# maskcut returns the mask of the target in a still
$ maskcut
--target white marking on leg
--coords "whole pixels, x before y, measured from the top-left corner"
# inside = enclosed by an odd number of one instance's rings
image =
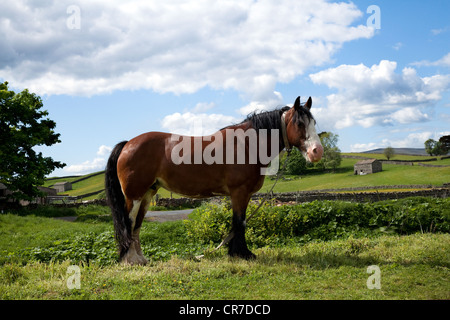
[[[141,247],[139,238],[140,228],[135,230],[135,227],[137,216],[139,213],[141,206],[147,207],[156,192],[155,190],[150,190],[139,200],[133,200],[133,205],[131,210],[129,216],[132,226],[132,241],[128,250],[122,261],[123,263],[133,265],[143,265],[147,264],[148,260],[143,255]]]
[[[142,200],[133,200],[133,206],[129,214],[129,217],[131,221],[131,230],[134,230],[135,225],[136,221],[137,213],[138,215],[139,210]]]

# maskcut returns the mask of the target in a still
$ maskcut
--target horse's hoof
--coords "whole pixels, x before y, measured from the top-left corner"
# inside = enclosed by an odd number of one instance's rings
[[[257,256],[250,251],[247,252],[235,253],[230,253],[228,254],[232,257],[235,257],[247,260],[255,260]]]
[[[121,259],[120,263],[126,265],[139,265],[143,266],[147,264],[148,262],[148,261],[144,256],[140,255],[131,255],[127,254]]]
[[[248,260],[254,260],[256,259],[256,255],[251,252],[249,254],[242,257],[243,259]]]

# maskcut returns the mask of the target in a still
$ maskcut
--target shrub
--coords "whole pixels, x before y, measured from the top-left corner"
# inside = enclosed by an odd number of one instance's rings
[[[112,231],[108,231],[98,234],[92,232],[82,235],[80,235],[70,240],[58,240],[53,242],[47,246],[43,247],[36,247],[23,249],[15,255],[26,260],[33,260],[43,262],[71,260],[72,263],[87,262],[95,262],[101,265],[106,265],[117,261],[116,246]]]
[[[286,164],[286,170],[287,174],[294,175],[299,175],[305,172],[307,168],[307,164],[305,159],[301,152],[296,148],[293,148],[290,154]]]
[[[262,206],[258,214],[248,221],[246,237],[249,244],[256,246],[283,244],[290,242],[303,242],[311,240],[330,240],[351,236],[366,236],[381,233],[388,233],[409,234],[417,232],[450,232],[450,199],[420,198],[409,198],[401,200],[376,203],[355,203],[339,201],[315,201],[308,203],[275,207],[268,204]],[[189,220],[184,222],[189,236],[203,243],[218,243],[227,235],[231,227],[231,210],[227,204],[216,205],[210,204],[203,204],[200,208],[196,209]],[[246,214],[250,214],[257,206],[251,203]]]

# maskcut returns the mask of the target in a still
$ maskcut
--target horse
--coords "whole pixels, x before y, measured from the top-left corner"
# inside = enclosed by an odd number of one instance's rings
[[[209,136],[182,136],[161,132],[150,132],[142,134],[130,140],[118,143],[112,150],[105,169],[105,186],[107,202],[111,209],[115,232],[115,238],[118,244],[120,264],[145,265],[147,261],[142,252],[139,236],[140,229],[149,204],[160,187],[191,198],[206,198],[219,195],[230,196],[232,212],[232,231],[234,235],[228,245],[228,255],[252,260],[256,256],[248,249],[245,238],[245,228],[246,210],[252,194],[256,192],[262,187],[265,176],[264,170],[268,170],[270,161],[277,157],[282,150],[297,147],[308,162],[318,162],[323,154],[323,148],[315,129],[315,121],[310,111],[312,104],[311,96],[302,106],[299,96],[292,107],[287,106],[270,111],[250,113],[241,123],[228,126]],[[274,152],[270,156],[260,157],[269,149]]]

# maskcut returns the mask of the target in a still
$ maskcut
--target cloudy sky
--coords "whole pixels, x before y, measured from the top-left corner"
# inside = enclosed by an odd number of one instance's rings
[[[241,120],[252,110],[267,110],[293,103],[297,96],[301,96],[303,103],[311,95],[319,131],[331,131],[339,135],[339,148],[345,152],[356,152],[382,147],[422,147],[425,140],[450,133],[450,0],[414,1],[356,0],[352,2],[315,0],[256,1],[252,0],[202,1],[76,1],[35,1],[15,0],[0,4],[0,80],[9,82],[10,87],[17,91],[27,88],[41,96],[52,120],[56,121],[62,144],[37,149],[57,160],[67,163],[67,167],[52,174],[57,176],[87,173],[102,170],[112,147],[118,142],[148,131],[164,131],[182,134],[209,134],[222,127]]]

